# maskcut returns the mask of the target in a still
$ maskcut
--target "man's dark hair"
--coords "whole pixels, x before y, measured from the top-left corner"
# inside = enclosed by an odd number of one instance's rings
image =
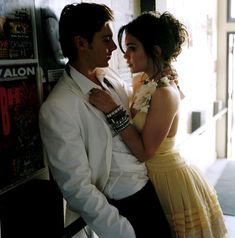
[[[65,6],[61,13],[59,24],[59,37],[62,50],[64,56],[72,60],[76,57],[76,50],[74,44],[74,37],[78,35],[86,39],[90,43],[92,42],[94,34],[100,31],[101,29],[107,21],[111,21],[114,19],[112,10],[104,4],[88,3],[80,3],[76,4],[70,4]]]

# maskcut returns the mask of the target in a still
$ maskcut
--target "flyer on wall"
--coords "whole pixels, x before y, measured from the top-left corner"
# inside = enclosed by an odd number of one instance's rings
[[[36,78],[37,72],[37,64],[29,64],[27,65],[0,66],[0,191],[7,187],[12,185],[34,174],[44,168],[43,152],[38,125],[38,119],[39,101],[38,99]]]
[[[0,55],[0,59],[33,59],[34,57],[33,39],[32,28],[32,6],[30,6],[29,1],[22,1],[20,2],[15,0],[13,1],[4,1],[0,0]]]

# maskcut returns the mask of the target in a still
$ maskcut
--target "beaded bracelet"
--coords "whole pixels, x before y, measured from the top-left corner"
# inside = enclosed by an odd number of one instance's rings
[[[111,126],[115,133],[118,133],[126,128],[129,124],[129,116],[126,111],[126,109],[125,111],[121,105],[120,105],[112,111],[108,113],[105,113],[106,118],[108,122]]]

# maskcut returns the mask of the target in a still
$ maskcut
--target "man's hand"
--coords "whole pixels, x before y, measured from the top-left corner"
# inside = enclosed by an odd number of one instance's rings
[[[170,80],[174,80],[177,85],[178,85],[178,75],[176,69],[171,65],[165,65],[165,66],[162,73],[162,77],[167,76],[168,76]]]
[[[168,76],[169,79],[174,81],[179,90],[181,99],[183,99],[185,96],[181,90],[179,84],[178,78],[178,74],[175,68],[171,65],[165,65],[164,69],[163,70],[162,77],[167,76]]]

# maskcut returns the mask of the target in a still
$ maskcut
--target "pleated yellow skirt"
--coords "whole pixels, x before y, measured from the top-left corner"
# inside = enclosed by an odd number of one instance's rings
[[[173,237],[182,238],[222,238],[227,237],[227,230],[224,221],[224,219],[220,205],[218,201],[215,189],[209,182],[205,176],[196,168],[187,164],[177,151],[173,150],[174,144],[174,138],[167,138],[161,145],[154,157],[146,162],[149,176],[155,188],[161,203],[172,229]]]

